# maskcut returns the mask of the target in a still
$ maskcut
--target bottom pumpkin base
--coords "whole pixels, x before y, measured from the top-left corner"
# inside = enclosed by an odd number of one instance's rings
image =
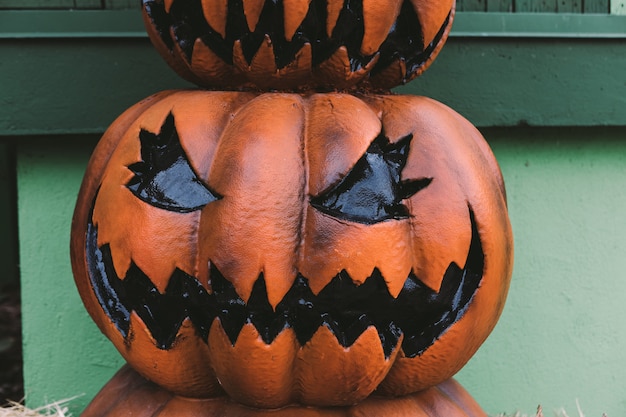
[[[295,405],[273,410],[255,409],[232,402],[228,397],[208,399],[192,399],[176,396],[142,377],[126,365],[106,384],[81,415],[83,417],[119,417],[123,416],[144,417],[288,417],[434,417],[486,417],[487,415],[463,387],[452,378],[430,389],[402,397],[393,398],[374,395],[353,406],[320,408]]]

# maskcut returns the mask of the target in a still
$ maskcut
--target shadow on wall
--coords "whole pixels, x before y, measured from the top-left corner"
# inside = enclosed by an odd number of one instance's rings
[[[16,181],[15,158],[15,147],[11,144],[5,143],[0,140],[0,264],[4,268],[0,272],[0,289],[7,285],[18,283],[17,240],[17,202]]]
[[[14,146],[0,142],[0,264],[2,268],[0,272],[0,406],[8,401],[21,401],[24,395],[22,371],[21,309],[20,302],[20,288],[18,274],[17,249],[16,192]]]

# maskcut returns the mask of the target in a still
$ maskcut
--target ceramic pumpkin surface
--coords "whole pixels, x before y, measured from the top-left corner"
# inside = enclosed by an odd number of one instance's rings
[[[256,86],[265,89],[346,88],[364,81],[370,87],[387,89],[415,78],[428,67],[447,39],[454,13],[454,0],[160,0],[143,0],[143,14],[148,34],[156,48],[174,70],[185,79],[205,87]]]
[[[119,416],[150,417],[212,417],[225,415],[244,417],[291,417],[296,416],[311,417],[378,417],[390,415],[412,417],[486,417],[487,415],[463,388],[455,380],[450,380],[429,389],[401,398],[389,398],[373,396],[357,404],[343,408],[317,408],[294,405],[278,409],[268,410],[251,408],[234,403],[225,397],[201,400],[177,397],[142,378],[129,367],[125,365],[101,391],[81,415],[83,417],[115,417]]]
[[[449,108],[428,98],[407,96],[356,96],[344,94],[261,94],[230,92],[179,91],[162,93],[134,106],[120,117],[105,134],[92,156],[79,196],[72,229],[72,259],[76,283],[89,313],[129,363],[142,375],[174,393],[195,398],[227,395],[241,404],[271,409],[294,403],[319,406],[352,405],[376,391],[382,395],[403,395],[431,387],[449,378],[465,364],[492,330],[503,307],[512,268],[512,239],[501,175],[492,153],[475,127]]]

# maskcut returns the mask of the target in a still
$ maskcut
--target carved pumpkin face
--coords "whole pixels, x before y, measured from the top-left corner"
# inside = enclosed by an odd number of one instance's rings
[[[430,64],[447,39],[454,13],[454,0],[274,0],[143,0],[143,14],[148,34],[156,48],[174,70],[185,79],[204,87],[253,85],[263,89],[330,88],[347,88],[363,81],[375,88],[387,89],[406,82],[421,74]]]
[[[273,408],[295,403],[321,406],[354,404],[377,389],[381,394],[398,395],[418,391],[447,379],[462,367],[492,330],[503,307],[512,268],[512,241],[501,174],[490,150],[476,129],[449,108],[426,98],[405,96],[299,95],[185,91],[158,94],[128,110],[108,130],[92,157],[79,197],[72,230],[72,260],[77,285],[90,315],[132,366],[143,375],[170,390],[186,396],[209,397],[225,392],[234,400],[251,406]]]

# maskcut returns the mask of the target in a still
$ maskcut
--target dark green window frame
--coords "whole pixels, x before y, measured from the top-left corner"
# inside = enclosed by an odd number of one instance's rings
[[[626,38],[626,7],[623,14],[589,13],[485,12],[469,11],[457,11],[451,37],[521,37],[544,38],[605,38],[621,39]],[[51,38],[146,37],[141,19],[136,9],[106,10],[0,10],[0,39],[23,38]]]
[[[400,93],[425,95],[442,101],[461,113],[478,126],[626,126],[626,15],[591,13],[542,13],[476,12],[458,11],[449,41],[433,65],[423,76],[395,90]],[[126,108],[146,96],[163,89],[191,87],[168,68],[150,45],[138,9],[110,10],[0,10],[0,81],[0,136],[100,133]]]

